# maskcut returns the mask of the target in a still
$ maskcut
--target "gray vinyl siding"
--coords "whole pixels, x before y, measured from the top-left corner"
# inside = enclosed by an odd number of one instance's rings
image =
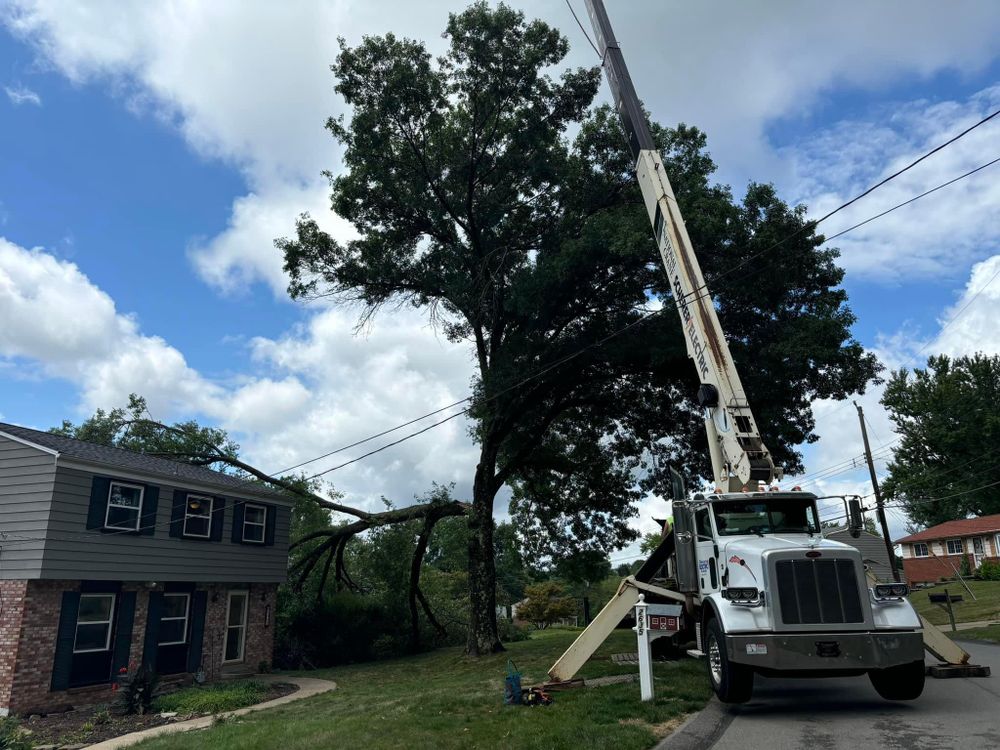
[[[152,536],[90,531],[86,529],[94,473],[59,465],[56,475],[49,526],[49,536],[42,567],[42,577],[51,579],[68,578],[84,578],[97,580],[225,582],[283,582],[286,576],[290,510],[272,500],[263,501],[249,497],[242,498],[219,491],[213,493],[226,498],[222,540],[217,542],[186,539],[168,536],[174,489],[189,490],[193,489],[149,478],[144,482],[160,488],[155,531]],[[275,508],[275,542],[273,546],[235,544],[230,541],[234,502],[265,502]],[[99,474],[115,478],[114,470]]]
[[[7,580],[32,579],[39,578],[44,548],[44,538],[49,517],[50,501],[56,474],[55,457],[46,452],[0,436],[0,531],[6,535],[6,539],[0,538],[0,579]]]
[[[879,536],[875,535],[863,530],[858,538],[851,537],[849,531],[845,529],[824,534],[825,537],[854,547],[860,551],[863,559],[867,561],[874,575],[881,581],[891,581],[893,577],[884,540]]]

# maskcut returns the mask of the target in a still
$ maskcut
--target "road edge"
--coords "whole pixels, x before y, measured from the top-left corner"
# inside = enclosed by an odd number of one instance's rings
[[[736,716],[728,711],[714,695],[703,709],[690,717],[675,730],[660,741],[652,750],[707,750],[713,746],[724,733]]]

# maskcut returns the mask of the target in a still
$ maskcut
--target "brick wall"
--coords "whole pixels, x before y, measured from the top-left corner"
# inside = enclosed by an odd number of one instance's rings
[[[18,650],[25,596],[28,582],[23,580],[0,580],[0,716],[6,715],[9,711],[13,678]]]
[[[42,712],[66,705],[82,705],[111,701],[110,685],[101,685],[50,692],[55,647],[63,592],[80,590],[80,581],[33,581],[0,581],[3,608],[0,612],[0,714],[7,708],[11,714]],[[198,586],[208,594],[203,646],[203,666],[208,681],[221,677],[227,596],[229,589],[248,591],[248,620],[244,664],[255,672],[261,661],[272,662],[276,584],[253,584],[248,586],[216,585]],[[137,592],[129,663],[141,663],[148,612],[149,590],[139,585],[126,583],[121,590]]]
[[[277,584],[253,584],[245,587],[219,585],[206,587],[208,596],[202,664],[208,681],[218,679],[222,674],[223,666],[231,666],[223,663],[226,628],[226,618],[229,591],[248,591],[247,620],[243,665],[256,671],[261,662],[273,663],[274,618]]]
[[[952,555],[940,556],[914,557],[905,558],[903,562],[907,581],[911,583],[926,582],[935,582],[943,578],[954,578],[957,570],[961,570],[962,555]],[[973,554],[966,554],[970,570],[975,571],[976,566]],[[999,558],[987,558],[986,559],[995,561]]]

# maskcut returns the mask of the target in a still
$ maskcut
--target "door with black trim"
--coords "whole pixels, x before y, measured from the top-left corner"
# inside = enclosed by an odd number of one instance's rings
[[[224,663],[242,662],[244,658],[249,591],[230,591],[228,595],[226,629],[224,649]]]

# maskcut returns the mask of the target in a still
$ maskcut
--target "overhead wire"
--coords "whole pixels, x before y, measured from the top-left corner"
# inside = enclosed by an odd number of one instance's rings
[[[744,266],[748,263],[793,238],[809,228],[814,228],[824,221],[896,178],[926,159],[950,145],[1000,114],[997,110],[926,153],[816,220],[811,220],[795,231],[780,240],[757,252],[712,279],[713,284]],[[471,396],[396,426],[290,467],[279,474],[314,462],[398,430],[472,400]],[[665,304],[660,310],[653,311],[585,348],[566,357],[491,397],[496,398],[534,379],[622,333],[667,309]],[[470,409],[465,409],[449,417],[351,460],[312,475],[310,479],[330,473],[413,438],[462,414],[467,413]],[[686,306],[709,296],[707,282],[677,298],[673,298],[676,307]],[[938,188],[954,183],[980,170],[976,169],[942,184]],[[949,324],[962,314],[971,303],[971,299],[952,319]],[[932,189],[913,199],[919,198],[932,193]],[[1000,275],[999,270],[986,286]],[[984,287],[973,298],[983,291]]]

